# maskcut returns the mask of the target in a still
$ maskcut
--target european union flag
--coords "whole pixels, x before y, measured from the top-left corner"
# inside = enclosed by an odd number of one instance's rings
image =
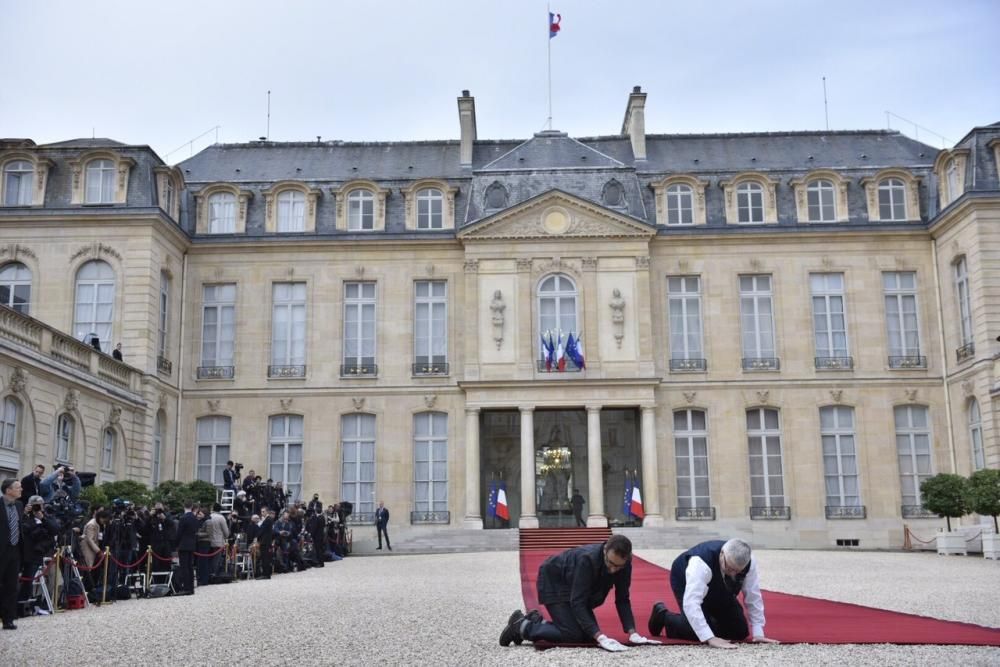
[[[628,473],[626,472],[625,492],[623,502],[623,512],[626,519],[629,519],[632,515],[631,507],[632,495],[632,488],[633,484],[632,480],[628,477]]]
[[[491,480],[490,485],[487,510],[487,517],[496,518],[497,485],[496,480]]]

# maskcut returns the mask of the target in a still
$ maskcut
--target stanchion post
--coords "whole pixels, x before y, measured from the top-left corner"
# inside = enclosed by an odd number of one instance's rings
[[[151,576],[152,559],[153,559],[151,546],[147,546],[146,560],[147,562],[146,575],[144,589],[144,593],[148,595]]]
[[[912,550],[912,545],[910,533],[908,525],[904,524],[904,535],[903,550]]]
[[[104,557],[102,593],[101,604],[105,604],[107,592],[108,574],[110,555],[110,548],[106,546]]]
[[[55,565],[54,589],[53,606],[53,612],[59,611],[58,607],[61,568],[60,563],[62,552],[61,548],[56,552]]]

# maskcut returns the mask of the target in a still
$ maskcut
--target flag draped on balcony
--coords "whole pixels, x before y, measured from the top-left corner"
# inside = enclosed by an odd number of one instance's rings
[[[568,336],[565,348],[565,354],[573,363],[578,369],[585,369],[585,360],[583,355],[581,339],[578,337],[574,339],[572,331]]]

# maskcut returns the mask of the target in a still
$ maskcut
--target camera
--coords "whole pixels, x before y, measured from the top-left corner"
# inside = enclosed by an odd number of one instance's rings
[[[32,513],[41,512],[43,508],[41,504],[34,504],[30,506],[31,510]]]
[[[234,464],[234,468],[237,473],[238,473],[244,468],[244,464],[241,463],[241,462],[237,462]]]

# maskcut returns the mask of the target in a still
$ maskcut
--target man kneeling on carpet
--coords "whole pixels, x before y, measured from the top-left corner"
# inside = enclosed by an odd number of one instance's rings
[[[681,609],[681,613],[672,613],[662,601],[654,604],[648,624],[649,633],[655,637],[665,630],[668,638],[700,641],[716,648],[737,648],[733,641],[744,640],[750,633],[744,611],[737,598],[741,591],[749,612],[752,630],[752,641],[759,643],[779,643],[764,636],[765,617],[756,564],[751,557],[751,546],[742,540],[732,539],[725,542],[720,540],[704,542],[684,552],[675,559],[671,567],[670,586]]]
[[[625,646],[602,633],[597,623],[593,610],[604,602],[611,588],[615,587],[615,605],[624,630],[632,644],[660,644],[636,633],[629,595],[632,569],[631,565],[632,543],[624,535],[612,535],[607,542],[573,548],[548,558],[540,565],[537,583],[538,598],[552,618],[551,622],[545,621],[537,610],[531,610],[525,615],[518,609],[511,615],[499,641],[502,647],[512,643],[521,644],[524,639],[532,641],[542,640],[557,644],[585,643],[594,640],[603,649],[614,652],[627,650]]]

